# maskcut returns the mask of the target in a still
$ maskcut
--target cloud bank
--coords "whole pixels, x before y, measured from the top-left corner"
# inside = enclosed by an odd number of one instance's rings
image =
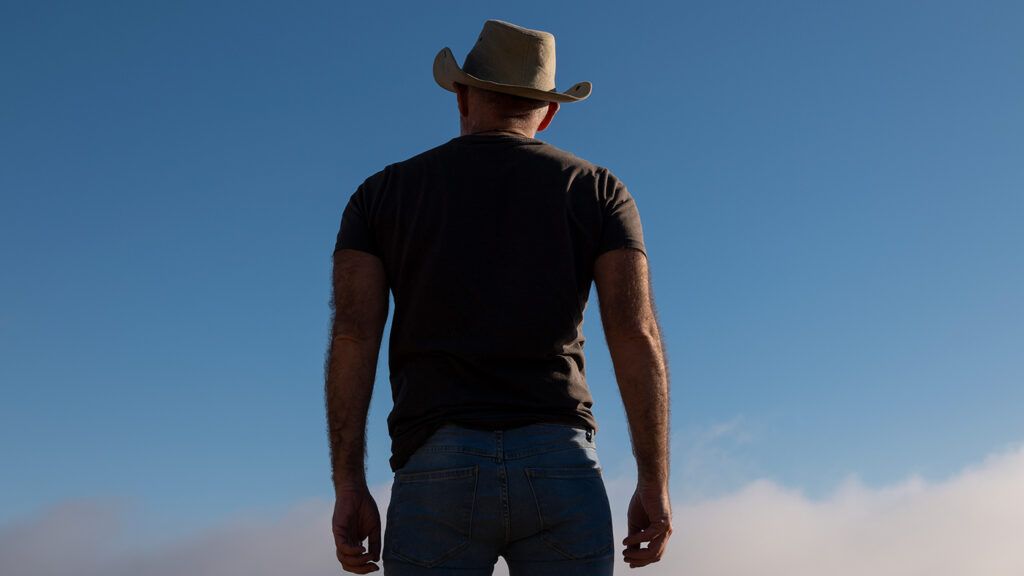
[[[944,481],[930,484],[914,476],[896,485],[873,489],[849,479],[825,499],[815,500],[768,480],[756,480],[725,496],[677,504],[674,509],[676,530],[664,561],[636,571],[620,563],[616,574],[711,576],[777,575],[782,576],[1021,576],[1024,572],[1024,451],[1023,447],[991,456]],[[330,527],[331,502],[316,500],[298,503],[278,518],[240,518],[172,542],[149,546],[127,545],[124,532],[126,512],[115,503],[99,501],[68,502],[0,528],[0,574],[7,576],[236,576],[309,576],[342,573],[334,558]],[[616,538],[623,539],[625,505],[634,485],[630,477],[606,479],[616,518]],[[386,507],[389,485],[375,488],[376,501]],[[508,574],[501,563],[494,574]]]

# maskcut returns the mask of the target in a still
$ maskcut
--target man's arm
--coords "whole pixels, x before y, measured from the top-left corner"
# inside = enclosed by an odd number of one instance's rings
[[[624,557],[631,567],[642,566],[660,560],[671,532],[671,508],[669,496],[669,378],[664,345],[657,319],[651,290],[646,256],[638,250],[624,248],[605,252],[595,262],[594,276],[599,298],[601,317],[619,388],[626,411],[634,454],[638,469],[638,486],[629,507],[629,535],[625,540]],[[641,542],[650,542],[647,548],[640,549]]]
[[[335,489],[336,501],[333,525],[338,559],[347,571],[364,574],[379,569],[373,562],[380,559],[380,518],[377,506],[366,486],[364,461],[366,420],[373,388],[379,351],[389,306],[387,281],[382,262],[377,256],[357,250],[343,249],[334,253],[331,336],[325,376],[325,393],[333,485]],[[368,552],[361,544],[367,536],[370,542]]]
[[[333,482],[336,487],[365,484],[364,456],[365,452],[365,425],[374,382],[381,341],[389,307],[387,280],[382,263],[378,257],[358,250],[342,249],[334,254],[331,340],[327,367],[325,393],[326,398]]]

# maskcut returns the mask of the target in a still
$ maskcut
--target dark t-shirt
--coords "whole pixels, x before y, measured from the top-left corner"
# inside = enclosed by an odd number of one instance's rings
[[[391,470],[399,470],[414,451],[443,423],[454,423],[481,429],[503,429],[539,422],[559,422],[597,429],[584,368],[582,322],[593,279],[593,264],[599,253],[623,247],[645,251],[639,212],[629,191],[610,171],[536,139],[511,135],[465,135],[373,174],[352,194],[343,213],[335,249],[350,248],[372,253],[382,260],[395,303],[389,346],[390,379],[394,406],[387,420],[392,442]]]

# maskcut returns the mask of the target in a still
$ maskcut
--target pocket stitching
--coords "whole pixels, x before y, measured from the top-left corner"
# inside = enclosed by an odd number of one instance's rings
[[[418,472],[399,472],[395,474],[395,480],[400,483],[423,482],[446,480],[456,480],[472,476],[476,474],[478,466],[473,466],[454,469],[433,470]]]
[[[471,544],[472,538],[477,490],[479,481],[478,464],[470,467],[460,469],[407,473],[403,475],[406,480],[398,480],[400,474],[396,473],[396,481],[403,483],[458,479],[473,477],[474,479],[470,500],[467,531],[467,535],[462,543],[445,553],[440,557],[431,561],[426,561],[408,556],[397,550],[392,549],[391,553],[396,557],[413,564],[424,567],[431,568],[441,564],[460,552]],[[451,476],[447,476],[442,473],[451,473]],[[420,481],[421,476],[426,479]]]
[[[537,489],[534,485],[533,478],[582,478],[601,477],[602,470],[599,466],[595,468],[524,468],[533,497],[542,531],[542,541],[555,551],[572,560],[578,560],[599,557],[604,555],[613,549],[613,543],[608,543],[603,547],[585,556],[577,556],[564,549],[547,536],[549,529],[544,520],[540,500],[537,495]]]

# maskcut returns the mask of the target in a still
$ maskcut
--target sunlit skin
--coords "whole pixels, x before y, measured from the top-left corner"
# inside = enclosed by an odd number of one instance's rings
[[[509,118],[487,101],[485,94],[479,89],[461,84],[455,83],[457,101],[460,117],[460,134],[465,135],[489,132],[510,132],[533,138],[537,133],[546,130],[559,109],[559,102],[548,102],[546,108],[540,108],[525,118]]]

